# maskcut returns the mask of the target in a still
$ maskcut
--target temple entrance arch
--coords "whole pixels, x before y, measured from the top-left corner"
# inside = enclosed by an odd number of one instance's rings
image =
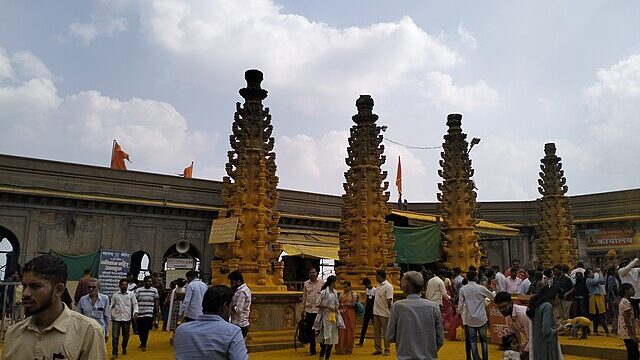
[[[163,269],[165,281],[165,287],[169,288],[172,281],[181,278],[186,279],[186,272],[190,270],[200,271],[201,260],[202,258],[199,250],[193,244],[189,243],[189,247],[186,251],[180,252],[175,244],[168,248],[163,257]]]
[[[180,253],[176,247],[176,244],[175,244],[168,248],[163,257],[163,269],[164,271],[175,268],[168,259],[193,259],[193,270],[200,271],[201,260],[202,258],[201,254],[199,250],[196,246],[189,242],[189,248],[186,252]]]
[[[139,281],[143,280],[145,276],[150,275],[150,271],[149,267],[151,262],[150,263],[150,258],[149,254],[142,250],[134,252],[131,256],[130,265],[130,271]]]
[[[15,235],[9,229],[0,226],[0,279],[6,279],[16,270],[21,270],[18,262],[20,251],[19,241]]]

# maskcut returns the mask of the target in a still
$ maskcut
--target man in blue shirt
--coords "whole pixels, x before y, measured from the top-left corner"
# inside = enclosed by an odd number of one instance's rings
[[[185,287],[185,298],[179,309],[179,316],[183,317],[185,322],[189,322],[194,320],[203,313],[202,306],[203,298],[204,294],[207,290],[208,286],[198,278],[198,272],[191,270],[186,273],[187,280],[190,282]]]
[[[89,278],[87,282],[87,286],[89,293],[83,296],[79,299],[76,311],[84,315],[97,321],[102,327],[104,333],[105,343],[108,339],[109,333],[109,327],[111,319],[110,312],[110,301],[108,296],[99,292],[100,287],[98,279],[93,278]]]
[[[440,309],[437,303],[420,298],[420,294],[424,286],[424,280],[422,274],[415,271],[409,271],[404,274],[400,286],[407,297],[392,304],[389,321],[385,336],[388,342],[396,342],[396,352],[398,360],[407,360],[416,359],[433,360],[438,359],[438,350],[444,345],[444,332]]]
[[[210,359],[215,360],[248,360],[248,354],[240,327],[226,321],[229,317],[229,307],[233,294],[229,287],[222,285],[217,285],[210,288],[205,292],[202,305],[204,314],[199,316],[193,321],[181,325],[176,329],[174,341],[174,349],[176,360]]]

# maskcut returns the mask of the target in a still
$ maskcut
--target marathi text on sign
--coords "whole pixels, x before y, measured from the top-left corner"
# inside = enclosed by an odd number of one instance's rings
[[[587,241],[588,246],[593,247],[599,247],[621,245],[629,245],[633,244],[634,233],[633,229],[624,229],[622,230],[595,230],[585,231],[585,234]]]
[[[228,217],[230,218],[213,219],[212,224],[209,240],[209,244],[230,243],[235,240],[238,222],[238,217]]]
[[[101,288],[100,292],[110,296],[114,293],[119,290],[118,286],[120,279],[125,278],[129,270],[131,253],[113,250],[102,250],[100,255],[99,272],[98,277],[100,281]]]
[[[193,263],[194,263],[193,259],[173,258],[169,258],[168,257],[166,266],[170,269],[192,269],[193,267]]]

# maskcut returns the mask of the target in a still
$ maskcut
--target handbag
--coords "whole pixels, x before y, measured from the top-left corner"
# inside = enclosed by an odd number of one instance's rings
[[[363,304],[357,298],[355,305],[355,311],[357,316],[363,316],[365,312],[365,308]]]
[[[327,321],[332,324],[336,324],[337,320],[336,313],[334,312],[328,312],[327,317]]]
[[[305,317],[303,318],[302,318],[298,321],[296,330],[298,343],[299,342],[303,344],[308,344],[310,341],[310,335],[311,335],[308,331],[307,322],[307,318]]]

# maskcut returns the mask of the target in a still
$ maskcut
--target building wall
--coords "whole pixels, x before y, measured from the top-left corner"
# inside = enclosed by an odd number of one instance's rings
[[[144,250],[150,255],[152,270],[161,270],[165,251],[177,241],[187,228],[187,237],[202,255],[202,269],[206,273],[211,259],[211,248],[206,242],[212,221],[224,204],[221,195],[221,182],[131,171],[116,171],[108,168],[4,155],[0,155],[0,236],[5,228],[15,236],[20,248],[19,264],[23,264],[38,253],[53,250],[73,254],[82,254],[105,248],[131,251]],[[534,253],[536,235],[534,228],[537,217],[537,207],[534,200],[505,202],[483,202],[478,205],[480,218],[520,229],[523,236],[512,239],[510,249],[504,241],[491,244],[490,261],[505,266],[510,262],[508,254],[511,249],[511,259],[518,258],[526,266]],[[281,226],[288,227],[329,230],[337,232],[341,212],[342,198],[338,196],[280,189],[278,208],[282,215]],[[640,216],[640,189],[569,197],[574,218],[579,229],[594,226],[605,227],[620,221],[635,221],[633,227],[638,235],[637,220],[628,220]],[[408,210],[438,215],[438,203],[408,203]]]
[[[101,208],[104,204],[73,201],[62,201],[57,206],[52,203],[54,199],[43,197],[20,196],[0,194],[0,226],[15,235],[20,248],[19,263],[24,264],[28,259],[51,250],[68,254],[78,255],[90,253],[103,249],[115,249],[132,253],[141,250],[147,252],[150,258],[150,271],[162,271],[164,253],[180,239],[185,237],[195,247],[201,255],[202,271],[209,272],[208,265],[211,259],[211,247],[207,242],[213,214],[199,214],[206,217],[184,216],[187,214],[153,214],[153,209],[148,207],[139,207],[131,211],[125,210],[123,204],[107,209]],[[94,205],[92,210],[81,205]]]

